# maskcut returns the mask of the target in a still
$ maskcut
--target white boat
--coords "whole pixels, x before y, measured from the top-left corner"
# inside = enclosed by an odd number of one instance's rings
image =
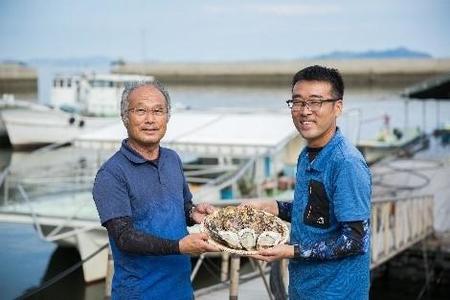
[[[16,110],[19,109],[25,110],[26,109],[40,109],[42,106],[33,102],[25,100],[17,100],[13,94],[3,94],[1,99],[0,97],[0,112],[1,112],[12,109]],[[2,118],[0,114],[0,140],[7,140],[8,137],[6,128]]]
[[[92,130],[98,129],[119,121],[119,118],[115,117],[106,118],[84,117],[68,113],[55,109],[47,109],[38,110],[34,109],[6,110],[2,112],[2,118],[9,136],[10,143],[15,149],[34,148],[48,144],[59,143],[66,143],[71,141],[78,136]]]
[[[91,116],[104,117],[118,116],[120,113],[120,104],[122,92],[126,83],[137,81],[154,81],[154,76],[131,75],[111,74],[102,74],[91,73],[87,74],[77,75],[71,76],[57,75],[53,80],[51,92],[51,105],[57,107],[71,111],[79,112],[83,115]]]
[[[45,144],[64,143],[90,130],[97,129],[110,124],[119,119],[121,94],[127,82],[138,81],[154,81],[153,76],[106,74],[91,74],[64,76],[59,75],[54,78],[51,93],[51,100],[49,104],[54,109],[41,105],[31,106],[27,109],[14,109],[2,110],[2,117],[11,143],[14,148],[25,148],[41,146]]]
[[[410,156],[416,152],[428,147],[429,139],[418,128],[407,128],[403,130],[395,129],[391,130],[383,130],[376,139],[361,140],[357,143],[357,147],[363,154],[368,164],[372,164],[388,156],[398,155],[403,156]]]
[[[286,165],[295,165],[300,148],[304,146],[304,142],[292,125],[290,117],[284,113],[270,112],[250,112],[242,113],[226,111],[174,111],[162,144],[176,150],[181,155],[187,180],[194,195],[194,202],[205,201],[211,202],[215,205],[228,205],[234,203],[236,198],[261,195],[260,184],[268,178],[276,178]],[[0,221],[9,222],[20,222],[34,224],[40,237],[47,241],[56,243],[60,245],[77,247],[83,259],[108,242],[106,231],[101,227],[91,193],[94,176],[99,167],[120,145],[121,141],[127,134],[123,126],[118,120],[116,124],[78,136],[70,147],[63,147],[50,151],[40,150],[30,155],[23,153],[14,153],[9,169],[3,173],[4,181],[4,205],[0,207]],[[86,282],[102,279],[106,275],[108,250],[104,249],[96,256],[82,266]]]

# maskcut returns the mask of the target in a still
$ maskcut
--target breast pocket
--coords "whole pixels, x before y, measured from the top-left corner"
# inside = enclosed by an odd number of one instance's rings
[[[315,180],[311,180],[309,184],[309,191],[308,202],[306,208],[304,212],[304,223],[307,225],[319,228],[326,229],[330,227],[330,206],[329,202],[324,185],[320,182]]]

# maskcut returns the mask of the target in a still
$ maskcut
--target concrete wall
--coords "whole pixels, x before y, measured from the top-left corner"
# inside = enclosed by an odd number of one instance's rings
[[[4,93],[37,93],[37,74],[35,70],[26,66],[18,64],[0,64],[0,95]]]
[[[188,84],[228,84],[259,85],[264,84],[285,86],[289,84],[294,73],[307,66],[317,64],[338,68],[341,72],[347,85],[396,85],[407,86],[429,78],[450,72],[450,59],[371,59],[359,60],[305,60],[246,62],[212,63],[129,63],[112,68],[114,73],[138,74],[145,74],[152,75],[165,83]]]

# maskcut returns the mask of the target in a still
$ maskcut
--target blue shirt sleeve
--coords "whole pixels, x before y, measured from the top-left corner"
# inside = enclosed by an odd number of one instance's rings
[[[361,227],[361,232],[355,232],[355,228],[349,223],[342,223],[339,233],[335,236],[326,240],[317,242],[310,245],[299,245],[299,252],[295,254],[295,259],[304,260],[330,260],[337,259],[349,256],[367,253],[370,247],[370,224],[369,220],[365,220],[357,222]]]
[[[107,170],[103,169],[100,169],[96,177],[93,189],[93,196],[99,215],[102,226],[109,220],[120,217],[131,217],[132,215],[131,206],[125,181],[119,178]]]
[[[357,158],[348,158],[339,163],[339,168],[335,177],[335,181],[334,192],[332,197],[334,206],[334,212],[338,222],[347,222],[370,219],[371,195],[371,176],[370,171],[365,162]]]

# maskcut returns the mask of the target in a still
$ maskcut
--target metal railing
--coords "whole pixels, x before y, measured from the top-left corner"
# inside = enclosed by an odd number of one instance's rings
[[[377,267],[399,253],[415,244],[433,232],[433,196],[428,195],[424,196],[416,196],[404,198],[396,198],[375,200],[372,205],[372,211],[371,226],[372,234],[371,257],[371,268]]]

